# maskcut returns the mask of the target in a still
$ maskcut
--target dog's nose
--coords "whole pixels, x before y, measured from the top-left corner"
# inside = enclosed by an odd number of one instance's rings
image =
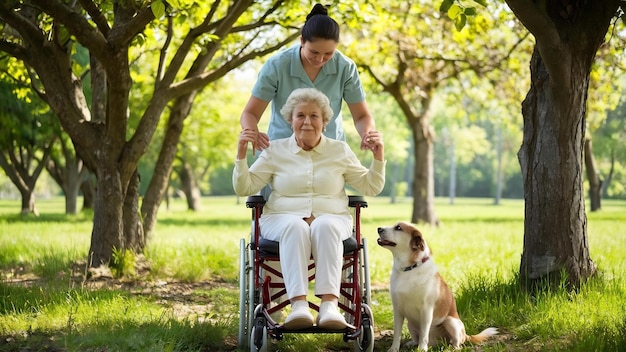
[[[379,228],[377,230],[378,234],[382,234],[384,231],[385,230],[381,227],[377,227]]]

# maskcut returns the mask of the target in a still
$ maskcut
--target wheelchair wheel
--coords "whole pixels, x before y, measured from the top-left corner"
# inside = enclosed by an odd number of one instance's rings
[[[252,328],[250,336],[250,352],[267,352],[268,344],[268,333],[267,328],[266,321],[265,317],[261,313],[261,304],[255,310],[255,314],[254,325]]]
[[[266,352],[268,347],[268,340],[267,327],[264,327],[257,329],[256,325],[252,330],[250,342],[250,352]],[[259,344],[257,347],[257,340]]]
[[[238,344],[239,347],[247,347],[249,341],[248,334],[250,326],[248,322],[248,306],[250,303],[247,296],[247,268],[248,264],[247,261],[246,244],[245,239],[240,239],[239,284],[239,289],[240,293],[239,302],[239,321]]]
[[[361,333],[354,341],[354,352],[374,352],[374,323],[373,316],[372,312],[370,308],[367,304],[362,304],[361,327]]]

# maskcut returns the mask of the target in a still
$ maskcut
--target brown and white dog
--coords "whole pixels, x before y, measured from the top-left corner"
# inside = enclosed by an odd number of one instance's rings
[[[404,319],[407,319],[408,327],[412,340],[404,345],[408,347],[418,346],[420,350],[426,350],[440,340],[447,342],[457,349],[465,342],[479,343],[498,333],[497,328],[488,328],[476,335],[467,335],[463,323],[460,319],[457,310],[455,300],[448,286],[440,275],[437,267],[433,260],[431,251],[419,230],[412,223],[400,222],[393,226],[383,227],[378,228],[378,244],[392,252],[393,256],[393,265],[390,283],[390,292],[392,300],[394,319],[394,336],[392,345],[387,352],[397,352],[400,347]]]

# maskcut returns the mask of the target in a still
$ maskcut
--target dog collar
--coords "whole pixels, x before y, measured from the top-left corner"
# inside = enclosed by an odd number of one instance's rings
[[[420,262],[416,262],[410,266],[405,267],[401,270],[404,271],[404,272],[412,270],[416,268],[427,261],[429,258],[427,255],[425,258],[424,256]]]

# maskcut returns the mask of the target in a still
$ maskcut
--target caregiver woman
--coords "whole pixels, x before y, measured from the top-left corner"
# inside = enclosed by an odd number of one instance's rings
[[[300,43],[280,52],[267,60],[260,71],[251,95],[240,117],[240,122],[243,130],[255,131],[256,135],[252,150],[262,150],[268,147],[271,140],[289,137],[292,133],[291,126],[280,116],[280,110],[293,90],[299,88],[315,88],[327,95],[334,113],[327,125],[324,135],[332,139],[345,140],[341,111],[342,101],[345,100],[351,113],[355,127],[361,138],[361,149],[370,149],[374,146],[369,140],[373,139],[371,134],[375,129],[375,124],[366,102],[364,92],[355,63],[337,50],[340,30],[336,21],[329,17],[327,7],[317,3],[308,15],[301,32]],[[258,132],[258,123],[270,102],[272,102],[270,120],[267,134]]]

